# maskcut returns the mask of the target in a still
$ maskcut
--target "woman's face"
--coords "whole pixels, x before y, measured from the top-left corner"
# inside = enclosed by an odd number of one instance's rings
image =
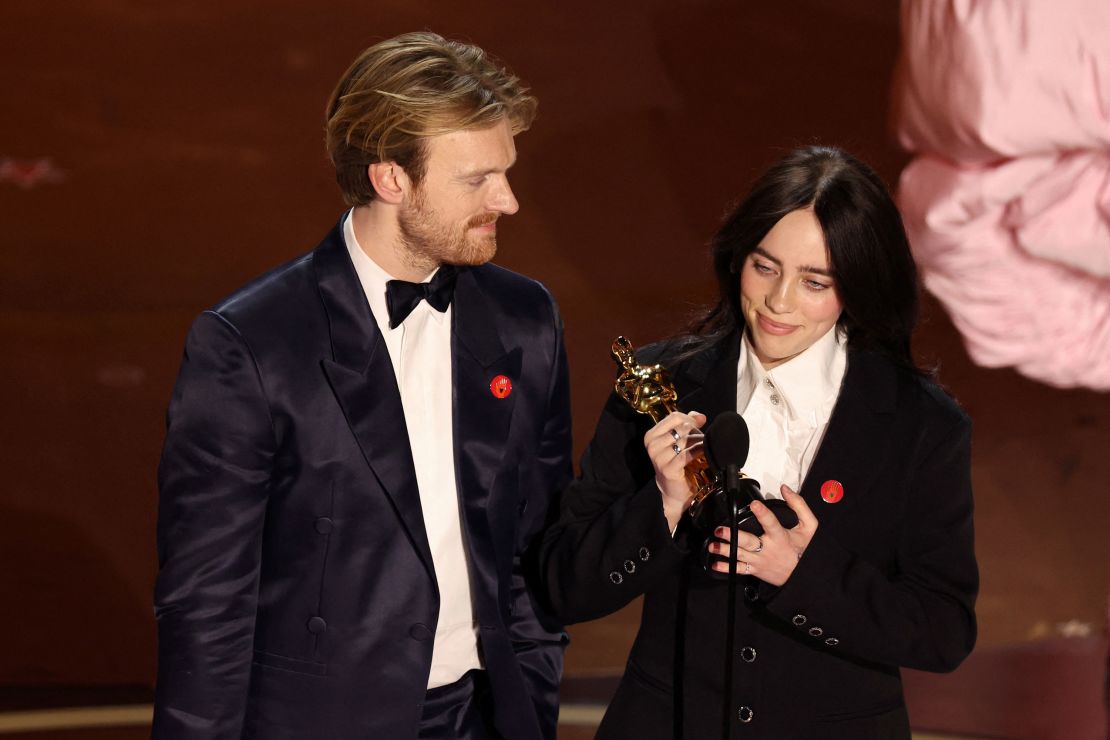
[[[742,267],[740,286],[741,307],[756,355],[765,369],[770,369],[803,352],[835,325],[841,314],[842,308],[829,260],[823,232],[812,208],[792,211],[781,218],[746,259]]]

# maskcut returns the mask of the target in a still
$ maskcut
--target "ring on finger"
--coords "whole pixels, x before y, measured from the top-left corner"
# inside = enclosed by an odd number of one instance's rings
[[[744,573],[746,574],[750,574],[751,572],[751,563],[749,562],[745,562]]]
[[[680,435],[677,430],[678,429],[671,429],[670,432],[672,437],[676,442],[680,439]]]
[[[757,547],[749,552],[758,553],[762,552],[763,548],[763,543],[761,537],[757,535]]]
[[[676,456],[680,455],[682,451],[682,450],[678,443],[677,442],[671,446],[671,448]]]

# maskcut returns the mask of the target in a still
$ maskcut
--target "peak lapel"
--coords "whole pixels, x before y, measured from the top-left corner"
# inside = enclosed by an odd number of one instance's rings
[[[823,440],[800,492],[807,503],[822,522],[850,511],[858,504],[863,505],[885,458],[891,441],[889,430],[895,418],[897,387],[896,371],[886,359],[868,352],[850,352],[844,382]],[[820,491],[823,482],[834,479],[843,485],[844,498],[840,503],[828,504],[822,500]]]
[[[316,251],[314,261],[320,295],[329,320],[333,357],[322,359],[321,364],[368,465],[393,505],[413,545],[431,575],[434,571],[423,518],[404,414],[396,379],[384,340],[372,315],[343,239],[341,226],[337,226]]]
[[[739,334],[724,340],[711,350],[695,357],[679,378],[681,385],[689,385],[690,389],[680,396],[679,404],[683,411],[699,411],[707,416],[706,428],[720,412],[736,410],[737,365],[739,357],[740,343]]]
[[[491,391],[491,382],[503,374],[515,387],[521,384],[522,350],[519,346],[507,351],[497,325],[499,311],[482,292],[473,269],[459,270],[453,306],[454,425],[457,478],[477,574],[494,585],[496,573],[491,570],[496,560],[495,553],[487,550],[492,542],[495,547],[512,533],[513,520],[506,520],[500,515],[509,510],[515,515],[515,507],[501,507],[492,499],[496,475],[502,469],[516,398],[516,391],[500,398]],[[504,543],[503,551],[511,551],[511,543]]]

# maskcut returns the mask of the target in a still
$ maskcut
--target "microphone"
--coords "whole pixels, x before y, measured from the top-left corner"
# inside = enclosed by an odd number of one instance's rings
[[[726,411],[716,416],[706,429],[704,441],[707,461],[716,481],[715,489],[692,510],[695,538],[704,541],[700,548],[703,566],[709,571],[708,565],[719,558],[708,553],[704,547],[716,538],[713,533],[718,526],[727,526],[733,533],[731,540],[735,541],[736,528],[759,536],[765,532],[749,508],[752,501],[760,501],[772,512],[783,527],[788,528],[797,525],[797,517],[785,502],[776,498],[766,498],[761,491],[759,482],[744,475],[740,469],[747,461],[751,440],[747,424],[736,411]],[[722,575],[710,571],[713,576]]]
[[[785,528],[797,525],[797,517],[785,502],[777,499],[764,499],[759,482],[742,474],[740,469],[746,462],[750,448],[750,434],[745,420],[736,411],[726,411],[718,415],[706,429],[704,440],[707,461],[715,476],[716,484],[713,491],[701,501],[694,515],[694,527],[701,565],[710,578],[727,579],[724,663],[724,700],[722,704],[722,737],[731,738],[732,714],[733,659],[735,643],[736,599],[738,556],[738,532],[742,530],[758,536],[764,535],[764,529],[751,511],[750,503],[757,500],[763,502]],[[716,527],[726,525],[729,530],[729,542],[733,543],[728,559],[709,553],[708,546],[715,541],[722,541],[715,535]],[[715,562],[727,561],[728,573],[720,573],[711,567]]]
[[[705,443],[707,458],[712,469],[723,471],[731,464],[741,468],[746,460],[750,445],[750,437],[746,422],[739,414],[733,411],[728,411],[717,416],[705,431]]]
[[[746,461],[750,446],[750,438],[747,425],[742,416],[734,411],[726,411],[717,416],[709,426],[705,434],[706,453],[710,468],[718,474],[719,488],[731,495],[731,508],[735,517],[735,502],[739,500],[742,487],[746,489],[741,505],[745,505],[754,499],[760,499],[758,483],[750,481],[752,485],[742,486],[741,482],[744,478],[740,470]]]
[[[707,461],[718,473],[719,486],[709,526],[727,522],[730,532],[729,541],[736,543],[742,506],[751,502],[753,494],[758,494],[758,483],[742,477],[740,469],[746,460],[750,445],[750,437],[747,425],[743,418],[733,410],[718,415],[706,430],[705,441]],[[726,659],[723,696],[731,698],[733,678],[732,656],[734,651],[737,570],[738,556],[737,549],[734,545],[728,558],[725,656],[730,656]],[[708,546],[718,537],[709,530],[702,545],[702,566],[715,576],[708,566],[719,557],[709,555]],[[722,708],[722,729],[724,738],[731,737],[731,701],[726,699]],[[745,481],[749,484],[749,490],[743,491]],[[740,501],[745,492],[745,501]],[[754,482],[754,492],[750,487]]]

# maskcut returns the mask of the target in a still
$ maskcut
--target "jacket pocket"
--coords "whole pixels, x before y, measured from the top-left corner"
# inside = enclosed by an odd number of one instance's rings
[[[904,706],[884,711],[880,709],[866,710],[819,717],[815,723],[813,737],[822,740],[912,740],[908,716]]]
[[[826,713],[817,716],[817,722],[838,722],[859,719],[869,719],[906,712],[904,704],[898,703],[890,703],[885,705],[861,708],[853,710]]]
[[[672,699],[673,691],[672,687],[665,682],[652,676],[645,671],[633,661],[629,660],[626,666],[626,679],[638,684],[654,693],[666,696],[668,700]]]
[[[285,671],[307,675],[326,676],[328,672],[327,664],[296,659],[256,650],[253,653],[253,664]]]

